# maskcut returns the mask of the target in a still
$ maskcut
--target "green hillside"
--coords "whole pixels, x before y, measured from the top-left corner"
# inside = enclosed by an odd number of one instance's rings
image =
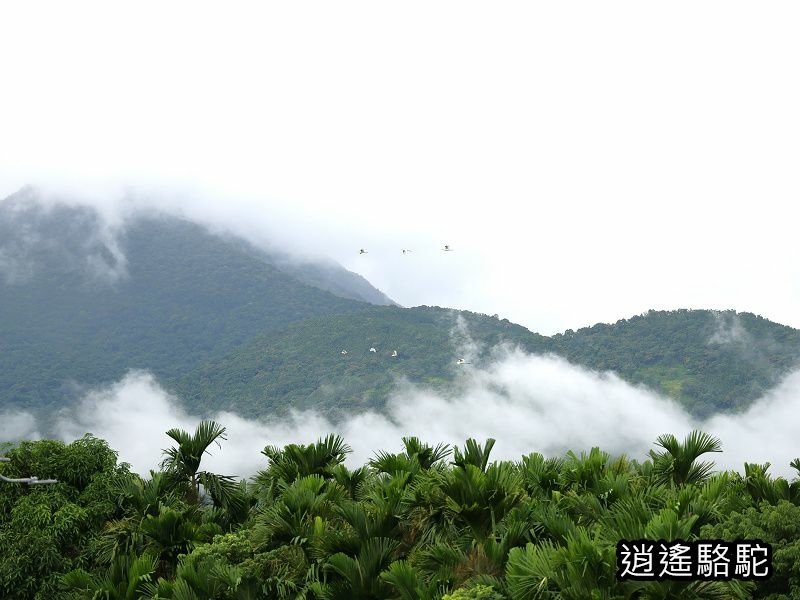
[[[749,313],[737,313],[733,311],[678,310],[674,311],[654,311],[609,325],[601,324],[553,337],[556,351],[573,362],[601,370],[612,370],[630,382],[642,383],[678,400],[698,416],[707,416],[719,410],[728,411],[742,408],[776,384],[783,375],[800,364],[800,331]]]
[[[265,416],[293,408],[316,408],[329,413],[381,407],[393,386],[400,378],[442,390],[451,385],[459,368],[455,363],[467,338],[458,333],[457,318],[462,317],[471,338],[478,344],[477,361],[500,342],[510,343],[532,353],[555,353],[590,369],[614,371],[629,382],[643,384],[676,399],[697,417],[744,408],[779,381],[800,360],[800,331],[745,313],[682,310],[654,312],[610,325],[600,325],[546,338],[520,326],[485,315],[438,308],[372,307],[362,312],[343,316],[317,317],[253,339],[221,359],[214,360],[172,383],[172,388],[194,410],[230,409],[249,416]],[[392,350],[398,350],[398,358],[390,357]],[[729,340],[732,331],[741,337]]]
[[[72,382],[91,384],[116,380],[131,368],[149,369],[160,378],[175,377],[212,358],[223,355],[258,334],[283,327],[292,322],[319,315],[359,311],[368,304],[312,287],[267,261],[269,257],[252,249],[246,250],[241,241],[223,239],[194,224],[173,218],[151,218],[135,221],[113,239],[103,235],[98,215],[91,210],[62,207],[46,210],[34,204],[7,202],[0,204],[0,407],[47,408],[61,403],[71,394]]]
[[[402,308],[398,307],[371,307],[356,314],[320,317],[293,324],[284,330],[259,336],[222,358],[208,363],[174,382],[172,389],[194,410],[230,409],[247,416],[263,416],[293,408],[317,408],[329,413],[346,412],[367,407],[379,409],[396,382],[402,379],[440,389],[451,384],[458,368],[455,362],[463,345],[470,340],[458,330],[459,315],[468,328],[470,338],[479,342],[486,352],[503,340],[514,343],[534,352],[547,352],[551,346],[551,341],[518,325],[484,315],[433,307]],[[395,349],[398,357],[391,357]]]

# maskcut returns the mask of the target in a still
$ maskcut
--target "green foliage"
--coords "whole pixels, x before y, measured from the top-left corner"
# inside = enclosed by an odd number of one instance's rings
[[[109,600],[136,600],[142,597],[146,584],[150,582],[155,571],[157,561],[156,557],[150,554],[145,554],[141,556],[121,555],[114,558],[112,565],[104,575],[93,575],[81,569],[73,570],[62,577],[62,585],[80,597],[89,599],[102,598]]]
[[[164,472],[152,472],[147,480],[116,464],[114,454],[102,441],[89,437],[70,445],[49,441],[20,443],[0,469],[10,472],[35,466],[63,478],[64,482],[46,487],[0,486],[0,544],[9,550],[0,557],[0,593],[5,598],[89,598],[342,600],[346,599],[467,600],[674,598],[764,598],[782,600],[800,596],[800,506],[793,502],[798,481],[769,478],[766,465],[746,464],[745,475],[713,472],[713,466],[698,461],[705,453],[719,451],[717,439],[696,431],[681,442],[669,434],[658,437],[650,461],[641,463],[595,449],[548,458],[535,453],[514,461],[490,461],[493,439],[481,444],[472,439],[453,449],[452,462],[445,463],[450,449],[405,437],[402,453],[379,453],[366,467],[350,470],[342,463],[351,449],[339,436],[327,436],[312,444],[265,448],[268,463],[254,487],[241,484],[237,491],[247,508],[246,518],[233,519],[224,504],[196,501],[189,482],[200,479],[203,452],[226,433],[223,426],[207,421],[192,434],[174,429],[167,434],[177,445],[165,451]],[[767,581],[618,581],[615,546],[620,539],[683,540],[714,539],[759,539],[773,545],[775,576]],[[88,467],[79,463],[89,447],[95,450]]]
[[[0,597],[12,599],[33,598],[47,599],[56,597],[61,575],[75,568],[94,568],[99,566],[91,550],[105,523],[120,516],[121,508],[117,505],[115,491],[118,481],[130,476],[125,465],[117,467],[115,454],[103,440],[87,436],[69,444],[48,440],[21,443],[7,454],[12,462],[0,465],[4,476],[17,478],[35,472],[41,477],[56,477],[60,483],[43,486],[0,484],[0,546],[2,553],[0,560]]]
[[[339,435],[331,435],[312,444],[306,445],[289,444],[282,449],[272,446],[267,446],[262,452],[269,460],[269,469],[260,473],[257,480],[263,487],[269,487],[281,484],[291,484],[299,478],[314,475],[329,478],[333,477],[334,469],[342,464],[347,454],[352,451]]]
[[[381,579],[394,588],[394,592],[402,600],[432,600],[438,597],[435,583],[426,583],[424,579],[419,572],[414,569],[407,561],[399,560],[391,564],[387,570],[380,574]]]
[[[442,600],[505,600],[504,596],[496,592],[492,587],[483,585],[478,585],[468,588],[462,588],[457,590],[450,594],[443,596]]]
[[[632,382],[645,384],[676,399],[698,417],[707,417],[720,411],[731,411],[743,409],[778,382],[781,377],[797,366],[800,356],[800,332],[793,328],[776,324],[756,315],[732,311],[680,310],[670,311],[648,311],[644,314],[610,324],[600,324],[553,336],[554,351],[574,362],[602,371],[611,370]]]
[[[800,598],[800,506],[785,500],[780,500],[775,504],[762,502],[741,512],[731,512],[716,524],[705,526],[700,533],[705,538],[732,541],[743,539],[757,539],[773,545],[773,563],[776,574],[771,579],[759,584],[757,593],[752,597],[776,600]]]
[[[701,455],[712,452],[721,452],[721,443],[718,439],[699,431],[691,431],[682,444],[671,434],[663,434],[657,439],[656,444],[666,450],[660,453],[654,451],[650,452],[653,463],[652,475],[656,481],[677,484],[699,484],[706,480],[713,468],[713,462],[696,462]]]

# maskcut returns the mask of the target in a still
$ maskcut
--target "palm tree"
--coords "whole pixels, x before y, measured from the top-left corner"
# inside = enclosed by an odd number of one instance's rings
[[[674,485],[695,484],[700,484],[708,478],[714,466],[713,462],[696,462],[701,455],[711,452],[721,452],[721,444],[719,439],[700,431],[695,430],[688,434],[682,444],[673,434],[665,434],[658,437],[656,444],[664,448],[665,452],[650,451],[650,455],[653,461],[653,475],[656,481],[667,483],[671,481]]]
[[[182,429],[173,428],[165,433],[179,445],[164,450],[165,458],[160,465],[172,478],[176,486],[187,486],[185,499],[190,505],[199,503],[201,485],[210,495],[216,506],[225,506],[231,504],[237,505],[243,501],[236,492],[236,485],[233,477],[217,475],[206,471],[199,471],[202,458],[211,444],[216,443],[221,447],[218,440],[225,440],[225,427],[213,421],[201,421],[192,436]]]
[[[150,553],[146,553],[138,557],[134,554],[117,556],[105,574],[101,575],[91,574],[81,569],[77,569],[64,575],[62,579],[63,585],[68,589],[81,594],[87,598],[105,598],[109,600],[136,600],[141,598],[145,586],[151,582],[156,569],[157,557]]]
[[[346,490],[336,482],[328,481],[318,475],[310,475],[299,479],[284,488],[279,498],[269,505],[264,507],[256,517],[253,531],[254,541],[272,547],[288,544],[301,547],[305,550],[314,540],[321,527],[324,530],[325,524],[337,517],[336,508],[346,495]]]
[[[525,489],[530,496],[541,499],[550,498],[551,494],[561,488],[561,474],[565,463],[564,459],[558,457],[546,458],[540,452],[522,456],[519,467]]]
[[[102,564],[111,565],[115,557],[141,551],[144,546],[144,540],[140,528],[141,523],[150,516],[157,517],[164,506],[178,508],[184,504],[178,497],[168,476],[164,473],[150,470],[150,479],[144,479],[137,474],[129,474],[112,482],[111,491],[124,512],[119,518],[109,520],[104,524],[102,534],[97,541],[96,552],[98,561]]]
[[[422,442],[416,437],[404,437],[402,439],[406,454],[410,459],[415,456],[422,469],[428,470],[436,463],[450,455],[451,451],[448,444],[439,444],[434,447]]]
[[[316,443],[306,445],[290,444],[281,449],[275,446],[266,446],[262,452],[269,460],[269,468],[258,473],[256,481],[264,493],[274,488],[281,482],[285,485],[289,485],[297,479],[311,475],[319,475],[327,479],[332,478],[334,468],[343,463],[348,453],[352,452],[350,446],[345,443],[341,436],[331,434],[323,439],[319,439]]]
[[[170,598],[174,600],[192,600],[224,598],[254,598],[251,582],[243,582],[242,572],[240,568],[228,564],[225,560],[214,556],[190,554],[181,558],[174,579],[159,578],[157,582],[143,585],[144,597],[153,599]]]
[[[495,440],[489,438],[482,448],[474,439],[467,440],[463,453],[458,447],[454,448],[454,468],[446,474],[441,487],[446,497],[446,507],[454,522],[469,526],[475,538],[480,541],[496,531],[497,523],[525,497],[523,479],[518,467],[509,462],[489,463],[489,456]]]
[[[776,504],[781,500],[786,500],[800,506],[800,480],[796,480],[791,483],[782,477],[774,479],[767,473],[771,463],[759,464],[744,463],[745,477],[743,481],[745,488],[756,504],[764,500],[772,504]],[[794,467],[800,469],[800,460],[796,459],[790,464]]]
[[[380,575],[392,564],[399,543],[391,538],[374,537],[367,540],[353,557],[343,553],[337,553],[330,557],[325,565],[325,571],[328,576],[328,581],[312,588],[322,596],[334,600],[376,600],[389,597],[393,590],[392,585]]]
[[[380,578],[392,586],[401,600],[434,600],[442,595],[437,593],[437,586],[435,582],[433,583],[426,582],[420,574],[407,561],[399,560],[391,564],[387,570],[381,573]]]
[[[401,454],[396,454],[383,451],[376,452],[376,458],[369,460],[369,466],[379,473],[391,474],[406,472],[413,475],[422,470],[428,470],[452,453],[448,444],[439,444],[434,447],[422,442],[416,437],[403,437],[403,441],[405,452]]]
[[[488,438],[483,447],[479,446],[476,440],[471,438],[466,441],[465,447],[463,451],[456,446],[453,450],[453,464],[463,469],[468,465],[476,466],[480,471],[485,472],[488,465],[489,456],[496,440],[492,438]]]

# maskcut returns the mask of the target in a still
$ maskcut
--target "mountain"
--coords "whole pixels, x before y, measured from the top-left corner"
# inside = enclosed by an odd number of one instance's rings
[[[285,412],[289,408],[314,408],[334,415],[369,408],[380,409],[396,382],[403,380],[440,389],[451,388],[457,371],[456,360],[461,355],[481,355],[502,342],[508,342],[537,353],[552,351],[552,340],[510,322],[485,315],[436,307],[370,307],[356,313],[315,317],[254,338],[222,358],[214,359],[167,386],[194,410],[211,412],[223,409],[253,417]]]
[[[602,324],[549,337],[538,335],[516,324],[485,315],[434,307],[371,307],[357,313],[316,317],[252,339],[222,358],[215,359],[171,383],[171,388],[195,410],[231,409],[243,415],[260,416],[283,412],[288,408],[315,408],[332,414],[381,407],[396,382],[404,380],[442,390],[452,389],[457,371],[456,358],[469,351],[475,364],[486,360],[497,343],[506,343],[534,354],[557,354],[575,364],[599,371],[612,371],[631,383],[642,384],[675,399],[697,417],[745,408],[800,363],[800,331],[746,313],[699,310],[654,311],[609,325]],[[390,357],[392,350],[399,350],[396,358]]]
[[[213,235],[201,226],[172,217],[139,217],[117,230],[108,227],[95,210],[61,205],[45,206],[28,191],[0,202],[0,406],[53,407],[78,391],[73,383],[92,384],[114,380],[132,368],[149,369],[161,379],[177,376],[248,341],[252,337],[316,315],[350,313],[367,307],[366,298],[383,303],[392,302],[358,276],[337,266],[289,264],[284,256],[274,258],[240,240]]]
[[[301,261],[289,256],[270,252],[268,260],[277,268],[306,284],[329,292],[340,297],[353,299],[375,305],[388,305],[397,306],[396,303],[358,274],[348,271],[340,265],[330,260],[320,260],[315,262]]]
[[[602,324],[547,337],[497,317],[436,307],[401,308],[357,275],[333,263],[300,261],[175,217],[140,215],[114,227],[92,209],[43,204],[30,189],[0,202],[0,411],[15,407],[45,415],[83,395],[87,386],[117,381],[130,369],[148,369],[193,412],[209,413],[223,408],[253,417],[281,413],[291,408],[315,408],[330,415],[369,408],[380,409],[396,383],[404,380],[453,393],[459,355],[484,363],[497,343],[505,342],[533,353],[553,353],[590,369],[614,372],[631,383],[642,384],[676,399],[698,417],[745,408],[800,363],[800,331],[751,314],[702,310],[653,311],[612,324]]]
[[[611,370],[631,382],[643,384],[677,400],[696,416],[705,417],[719,411],[734,411],[745,408],[755,399],[775,385],[789,371],[800,366],[800,331],[745,312],[680,309],[672,311],[653,311],[609,325],[601,324],[554,336],[554,351],[572,361],[600,371]]]

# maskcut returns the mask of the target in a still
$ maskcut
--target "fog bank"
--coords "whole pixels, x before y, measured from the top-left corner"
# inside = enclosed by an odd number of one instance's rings
[[[613,454],[624,453],[637,460],[644,460],[658,435],[671,432],[680,438],[696,427],[721,438],[724,453],[711,456],[720,468],[741,470],[744,462],[772,462],[771,473],[794,477],[789,461],[800,454],[796,433],[800,424],[800,372],[793,373],[741,415],[719,415],[701,423],[691,418],[678,404],[642,386],[633,386],[611,373],[592,372],[554,356],[533,356],[514,349],[500,348],[485,368],[467,365],[457,381],[458,394],[447,396],[407,384],[399,385],[383,413],[365,412],[335,423],[313,411],[295,412],[285,419],[250,420],[226,411],[212,416],[226,427],[229,439],[219,448],[213,446],[203,468],[246,478],[267,464],[260,452],[266,445],[309,443],[331,432],[340,433],[355,450],[347,462],[352,466],[362,465],[379,450],[399,451],[402,436],[415,435],[430,443],[463,444],[467,438],[497,438],[493,459],[518,459],[521,455],[536,451],[558,456],[570,449],[579,452],[597,446]],[[53,434],[67,442],[89,432],[108,441],[140,474],[158,466],[162,450],[173,442],[163,433],[174,426],[192,431],[201,418],[182,406],[179,400],[165,392],[151,374],[135,370],[115,384],[91,390],[76,407],[59,414]],[[11,421],[3,420],[2,438],[12,432],[33,436],[37,427],[30,415],[16,414]]]

